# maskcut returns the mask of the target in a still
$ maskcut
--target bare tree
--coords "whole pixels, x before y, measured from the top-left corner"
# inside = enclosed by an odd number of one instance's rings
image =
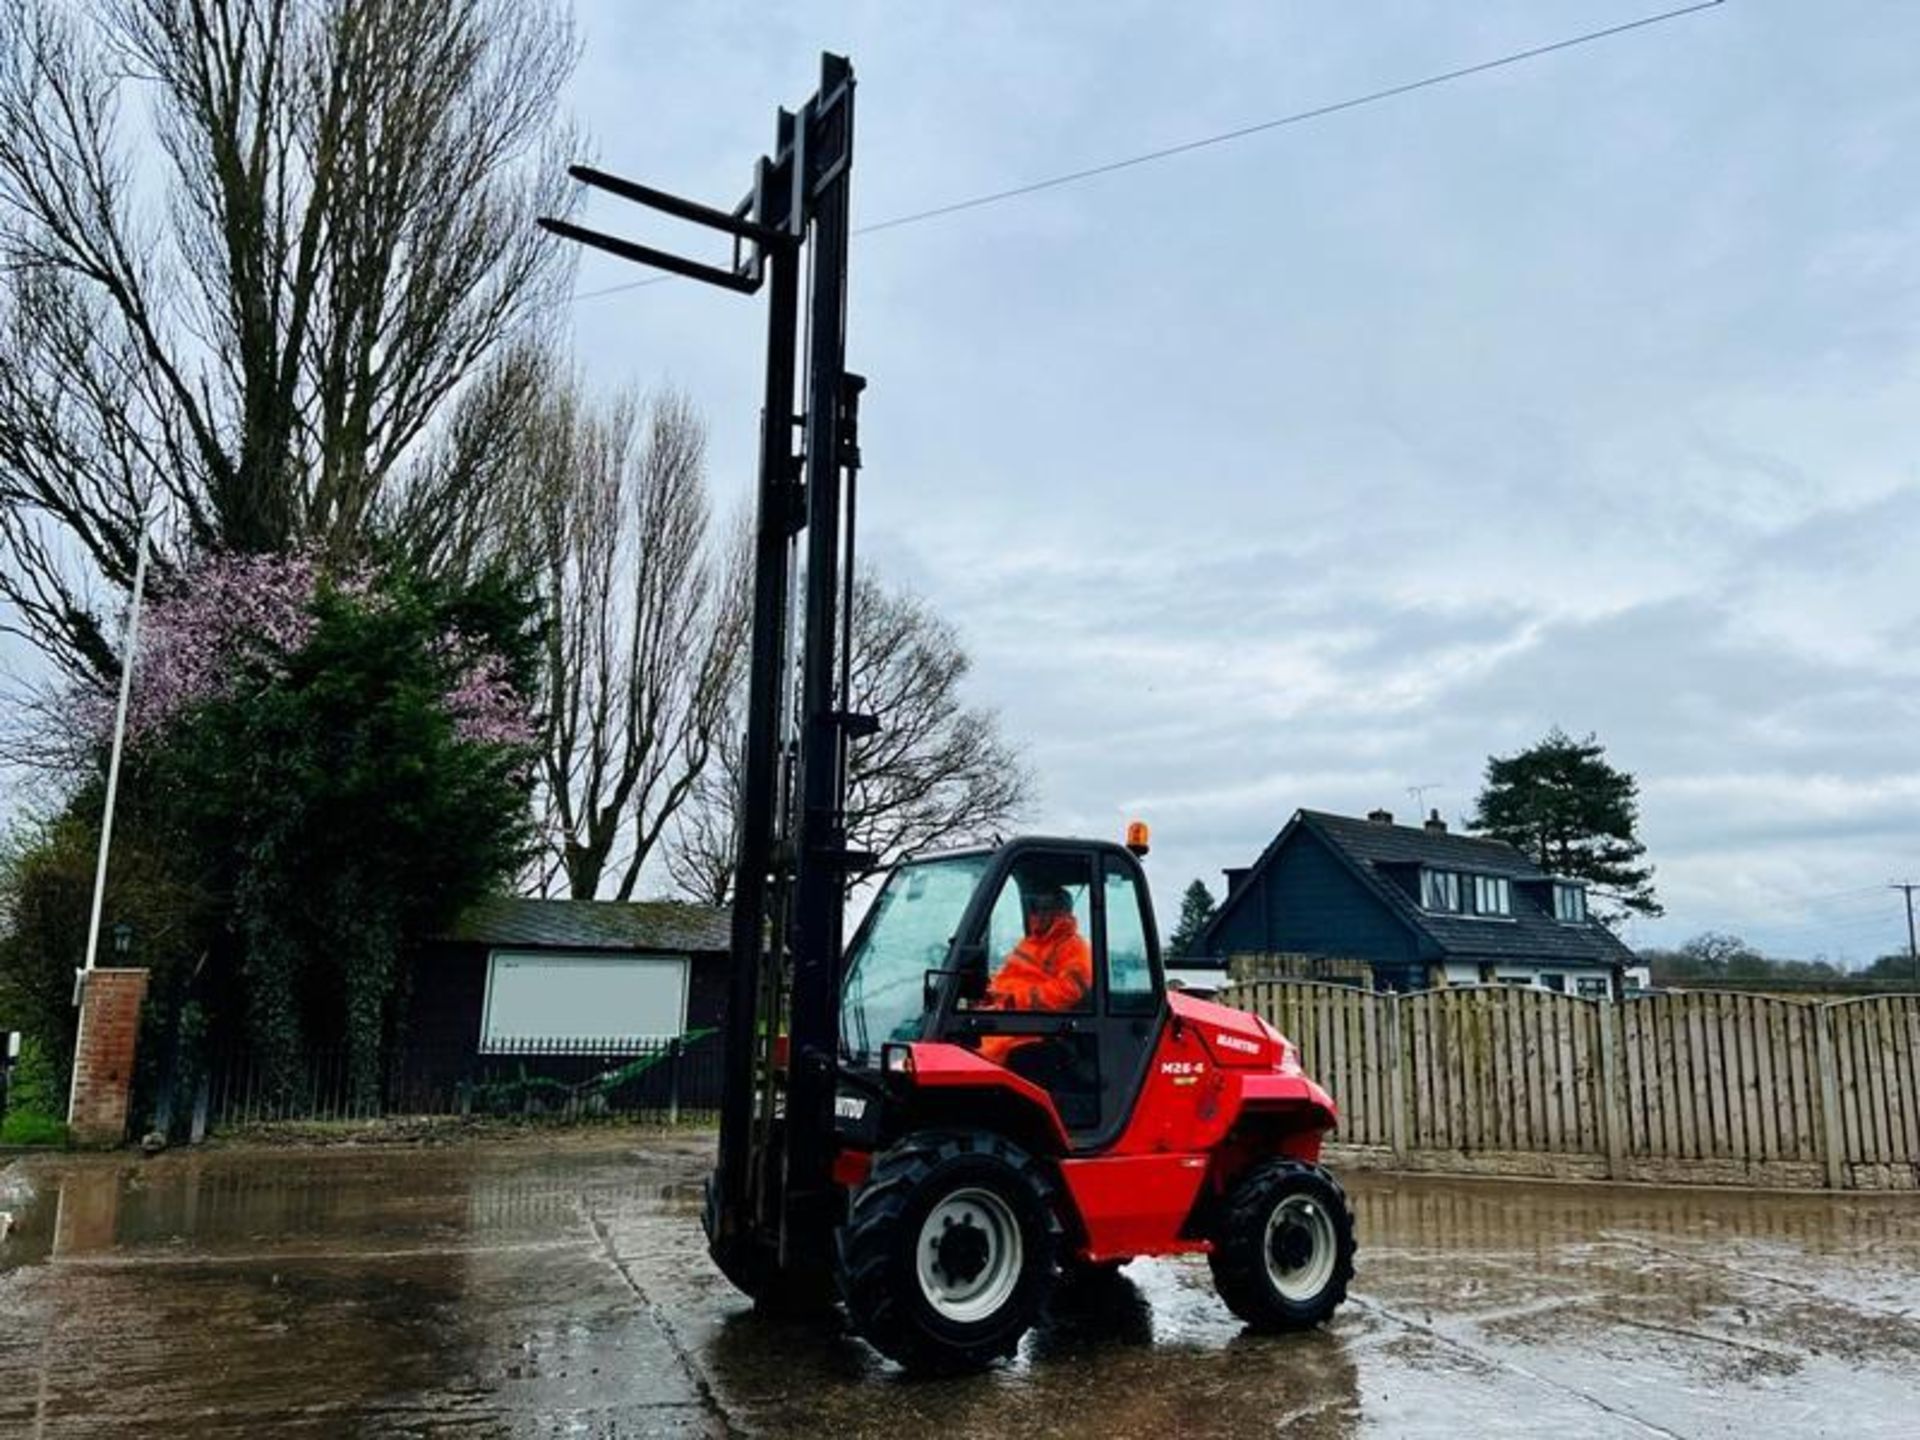
[[[464,563],[481,533],[467,521],[487,503],[487,469],[501,438],[531,416],[528,386],[541,370],[516,343],[536,334],[561,297],[567,258],[529,224],[532,214],[567,206],[554,99],[576,52],[569,19],[548,0],[100,0],[86,8],[49,0],[9,0],[0,21],[0,620],[75,677],[116,672],[101,612],[130,581],[139,515],[153,498],[165,501],[160,569],[196,545],[264,552],[306,542],[343,555],[382,535],[428,565]]]
[[[1031,780],[1015,749],[1002,737],[994,713],[965,705],[961,691],[972,664],[954,628],[917,595],[890,591],[871,575],[861,575],[855,586],[850,684],[852,709],[879,717],[880,733],[853,743],[849,752],[847,822],[850,847],[876,855],[876,867],[850,877],[852,885],[916,852],[985,839],[1009,827],[1030,801]],[[709,903],[725,903],[731,893],[740,766],[735,739],[722,763],[710,770],[681,819],[668,860],[669,874],[682,895]]]
[[[732,707],[720,732],[713,758],[678,816],[673,836],[664,853],[668,876],[677,894],[694,903],[723,907],[731,903],[738,849],[738,800],[744,780],[744,735],[737,707]]]
[[[687,399],[670,393],[640,404],[624,396],[597,410],[568,385],[552,399],[533,448],[530,556],[547,608],[547,720],[542,768],[553,857],[542,888],[559,882],[574,898],[630,898],[664,830],[698,785],[719,744],[743,655],[747,615],[738,559],[741,547],[714,543],[706,484],[704,423]]]
[[[846,826],[855,848],[876,854],[883,868],[904,856],[946,844],[983,839],[1008,826],[1026,804],[1031,781],[1015,750],[1001,737],[994,713],[962,704],[961,689],[972,663],[952,626],[914,594],[888,591],[869,575],[855,584],[851,686],[854,709],[880,717],[880,732],[851,746]]]

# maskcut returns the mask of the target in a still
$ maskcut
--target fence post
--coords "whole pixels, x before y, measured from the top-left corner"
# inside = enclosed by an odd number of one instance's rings
[[[1620,1179],[1624,1170],[1624,1116],[1621,1104],[1617,1063],[1616,1017],[1619,1013],[1616,1003],[1609,997],[1599,1001],[1600,1047],[1600,1097],[1605,1136],[1608,1179]]]
[[[1401,994],[1389,991],[1387,1017],[1387,1053],[1390,1099],[1390,1136],[1392,1152],[1397,1163],[1403,1163],[1406,1157],[1407,1134],[1410,1128],[1406,1105],[1407,1100],[1402,1051]]]
[[[669,1091],[668,1122],[670,1127],[678,1127],[680,1117],[681,1073],[682,1059],[684,1052],[681,1038],[677,1036],[670,1040],[669,1057]]]
[[[1841,1121],[1830,1006],[1822,1004],[1814,1008],[1815,1059],[1820,1095],[1820,1127],[1818,1137],[1818,1149],[1824,1160],[1828,1188],[1844,1189],[1847,1176],[1845,1160],[1845,1136]]]

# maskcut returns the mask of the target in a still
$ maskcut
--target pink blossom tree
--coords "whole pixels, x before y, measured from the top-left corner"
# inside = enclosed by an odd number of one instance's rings
[[[328,577],[317,555],[309,550],[267,555],[220,553],[208,555],[182,572],[169,590],[149,603],[142,625],[126,728],[130,744],[148,743],[195,705],[229,694],[248,673],[267,678],[284,673],[287,659],[304,649],[318,625],[315,607],[324,587],[365,606],[383,604],[378,580],[361,570]],[[536,732],[529,700],[514,683],[504,656],[456,630],[447,630],[434,647],[434,660],[453,675],[441,702],[461,741],[521,747],[531,744]],[[103,689],[88,689],[79,700],[86,731],[98,739],[112,726],[112,699]]]

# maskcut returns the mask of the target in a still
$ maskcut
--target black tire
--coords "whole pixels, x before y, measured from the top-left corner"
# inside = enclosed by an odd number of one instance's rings
[[[847,1222],[838,1231],[836,1276],[852,1327],[881,1353],[914,1373],[956,1373],[981,1369],[1012,1353],[1045,1304],[1052,1288],[1060,1228],[1053,1202],[1057,1187],[1051,1169],[1000,1135],[981,1130],[915,1132],[876,1157],[869,1177],[852,1196]]]
[[[1217,1291],[1232,1313],[1258,1332],[1308,1329],[1326,1321],[1344,1300],[1354,1272],[1355,1241],[1351,1213],[1341,1187],[1323,1167],[1278,1158],[1252,1167],[1227,1195],[1215,1233],[1215,1248],[1209,1257]]]
[[[723,1247],[712,1242],[718,1225],[715,1177],[709,1174],[704,1189],[702,1223],[709,1240],[709,1255],[725,1277],[753,1301],[757,1312],[778,1319],[815,1319],[832,1313],[836,1296],[835,1286],[824,1264],[801,1270],[782,1269],[769,1249],[745,1242]]]

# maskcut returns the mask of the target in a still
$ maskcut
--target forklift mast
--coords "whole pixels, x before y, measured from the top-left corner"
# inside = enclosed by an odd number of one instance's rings
[[[549,232],[635,262],[746,295],[768,290],[765,390],[762,408],[744,774],[739,807],[718,1167],[709,1187],[707,1223],[712,1250],[723,1271],[753,1294],[798,1269],[820,1263],[834,1217],[832,1108],[838,1067],[838,1005],[846,883],[872,859],[849,851],[845,817],[847,746],[878,729],[874,718],[851,713],[848,696],[859,400],[865,381],[845,370],[846,301],[854,108],[854,75],[845,57],[826,54],[818,91],[795,111],[779,110],[773,152],[757,160],[751,192],[731,210],[718,209],[581,165],[569,173],[587,185],[731,238],[731,263],[713,264],[546,217],[539,222]],[[803,288],[806,313],[803,375],[800,369]],[[804,383],[804,411],[795,411],[796,379]]]
[[[1350,1210],[1337,1183],[1317,1162],[1338,1112],[1281,1035],[1259,1018],[1164,990],[1149,900],[1135,855],[1106,843],[1028,837],[895,869],[857,942],[851,1058],[843,1069],[840,1030],[844,908],[848,879],[874,866],[847,846],[848,747],[879,727],[852,710],[849,685],[860,380],[844,370],[854,83],[847,60],[824,56],[819,90],[794,112],[780,111],[773,153],[758,160],[751,193],[729,212],[578,166],[580,181],[732,239],[732,262],[718,265],[549,219],[548,230],[624,258],[741,293],[769,292],[744,769],[740,798],[719,1153],[703,1218],[713,1260],[756,1303],[812,1309],[836,1288],[855,1332],[907,1368],[937,1374],[980,1368],[1014,1352],[1045,1306],[1062,1263],[1086,1273],[1138,1256],[1205,1252],[1226,1306],[1256,1330],[1299,1330],[1323,1323],[1347,1296],[1355,1247]],[[979,1004],[1005,895],[1017,897],[1023,934],[1037,913],[1072,912],[1075,883],[1090,927],[1074,1006]],[[868,1024],[867,996],[917,992],[921,1013]],[[927,972],[927,932],[952,923],[944,968]],[[861,983],[871,962],[890,977],[876,988]]]

